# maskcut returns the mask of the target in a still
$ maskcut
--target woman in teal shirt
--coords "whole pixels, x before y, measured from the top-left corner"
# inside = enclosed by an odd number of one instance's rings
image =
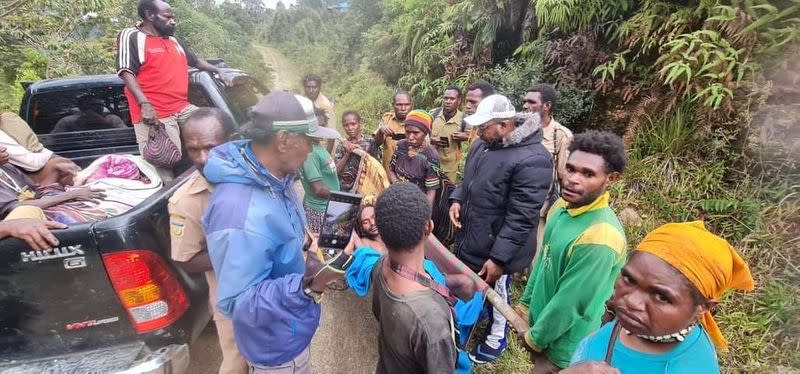
[[[573,356],[572,366],[561,373],[667,373],[671,374],[720,372],[715,348],[726,349],[728,345],[710,313],[724,292],[730,289],[753,290],[754,284],[747,264],[725,240],[708,232],[701,221],[663,225],[647,235],[630,257],[621,272],[607,306],[616,318],[582,341]]]

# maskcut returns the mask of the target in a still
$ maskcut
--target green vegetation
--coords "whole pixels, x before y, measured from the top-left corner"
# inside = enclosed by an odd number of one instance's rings
[[[329,11],[323,1],[302,1],[292,9],[279,8],[265,21],[281,34],[267,33],[265,42],[280,47],[306,72],[320,73],[326,81],[325,91],[336,100],[338,108],[359,110],[366,116],[368,128],[373,130],[381,112],[391,110],[389,96],[396,89],[411,90],[417,108],[433,108],[443,88],[453,83],[462,87],[478,78],[489,80],[499,91],[518,101],[528,86],[544,82],[555,83],[562,99],[555,117],[578,132],[589,128],[613,130],[623,135],[630,149],[630,166],[623,181],[612,189],[614,208],[624,216],[630,244],[634,246],[646,232],[665,222],[704,219],[714,231],[725,237],[748,258],[759,285],[754,293],[729,295],[720,305],[717,316],[731,344],[731,351],[719,353],[725,372],[791,372],[800,369],[800,315],[797,302],[800,298],[800,242],[796,241],[800,220],[800,176],[791,142],[757,142],[753,112],[764,106],[770,96],[769,72],[798,55],[800,3],[796,1],[711,1],[686,2],[609,0],[591,1],[391,0],[376,1],[353,0],[350,11]],[[530,367],[526,354],[513,341],[510,350],[498,362],[478,369],[479,373],[525,373]]]
[[[782,103],[798,104],[798,95],[781,97],[775,72],[791,70],[800,56],[800,0],[701,0],[692,2],[613,0],[350,0],[349,10],[329,9],[334,0],[301,0],[291,8],[264,9],[258,0],[225,1],[220,5],[211,0],[173,0],[180,23],[177,31],[201,56],[219,56],[266,78],[261,58],[249,45],[254,41],[276,47],[294,61],[300,74],[315,73],[323,76],[325,93],[337,102],[338,111],[360,110],[369,131],[374,129],[382,113],[390,110],[391,93],[400,88],[411,91],[417,108],[434,108],[444,87],[454,84],[462,87],[476,79],[485,79],[516,101],[527,87],[537,83],[555,83],[561,98],[555,117],[574,130],[607,129],[623,135],[630,151],[630,166],[623,181],[613,188],[613,207],[624,216],[629,242],[633,247],[647,231],[665,222],[704,218],[713,230],[729,239],[750,262],[758,284],[756,292],[727,296],[716,315],[732,347],[719,355],[725,372],[798,372],[800,365],[800,187],[797,120],[785,126],[757,119],[759,110]],[[0,109],[16,108],[20,81],[74,74],[113,72],[113,39],[118,30],[135,22],[130,0],[30,0],[0,5]],[[513,341],[509,353],[496,363],[478,369],[479,373],[523,373],[530,367],[526,355]]]
[[[0,110],[17,111],[23,91],[21,82],[66,76],[114,73],[114,46],[118,32],[124,28],[133,26],[138,20],[136,1],[116,0],[27,0],[3,2],[0,6],[0,62]],[[229,65],[246,69],[268,85],[270,75],[260,55],[251,47],[253,23],[250,13],[240,5],[227,3],[216,6],[213,0],[173,0],[168,2],[173,6],[178,24],[176,34],[185,40],[197,55],[206,58],[217,57],[224,58]]]

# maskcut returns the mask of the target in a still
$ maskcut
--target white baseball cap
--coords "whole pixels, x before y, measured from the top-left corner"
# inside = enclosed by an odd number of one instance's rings
[[[474,114],[467,116],[464,120],[468,125],[473,127],[482,125],[494,119],[507,119],[515,117],[516,113],[516,109],[511,101],[506,96],[495,94],[486,97],[479,103]]]

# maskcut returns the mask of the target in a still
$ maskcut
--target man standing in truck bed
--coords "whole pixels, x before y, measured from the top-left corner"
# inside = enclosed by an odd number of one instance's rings
[[[315,108],[319,109],[324,112],[325,123],[320,125],[336,129],[336,121],[337,120],[333,102],[329,99],[321,92],[322,79],[319,75],[310,74],[303,77],[303,85],[305,96],[313,102]]]
[[[164,124],[170,140],[180,149],[179,125],[183,124],[188,116],[196,107],[188,102],[188,67],[191,66],[212,73],[216,73],[226,84],[230,83],[227,77],[214,66],[195,56],[180,40],[173,36],[176,24],[171,6],[162,0],[139,0],[138,11],[141,21],[135,27],[122,30],[118,36],[116,62],[118,75],[125,81],[125,91],[140,153],[147,143],[150,128],[159,121]],[[171,179],[172,175],[171,170],[159,168],[159,175]]]

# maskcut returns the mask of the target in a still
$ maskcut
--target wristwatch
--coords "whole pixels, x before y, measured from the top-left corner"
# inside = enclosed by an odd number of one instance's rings
[[[305,287],[302,292],[307,296],[313,300],[318,304],[320,303],[322,298],[323,294],[319,292],[313,290],[309,287]]]

